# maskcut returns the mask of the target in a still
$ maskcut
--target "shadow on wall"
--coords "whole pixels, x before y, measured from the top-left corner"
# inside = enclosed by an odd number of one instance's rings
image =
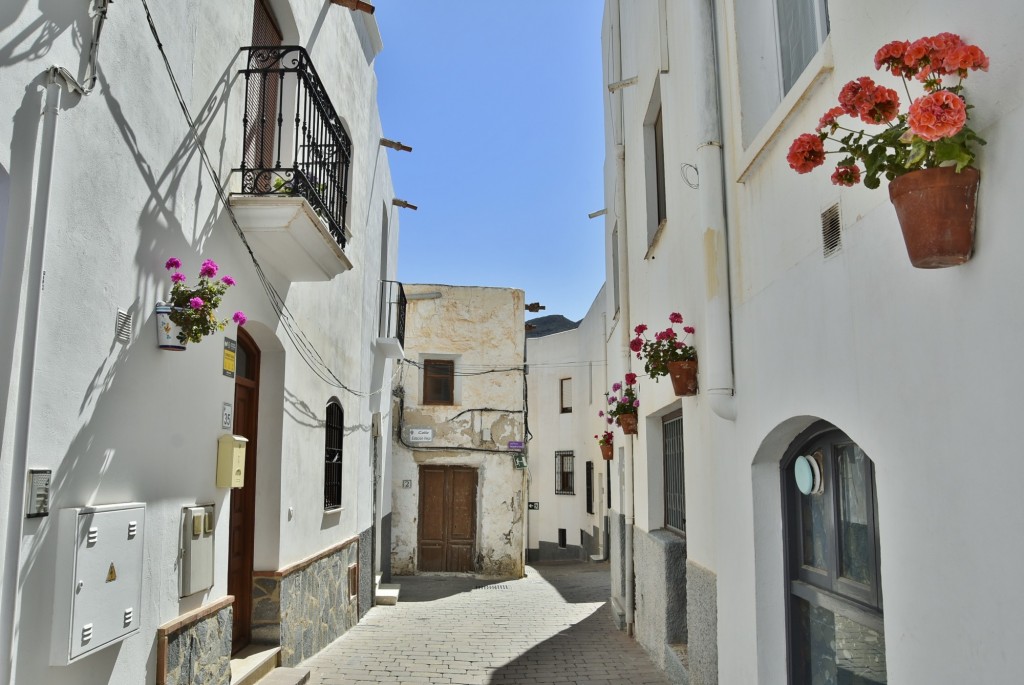
[[[92,2],[84,0],[73,2],[66,0],[38,0],[39,15],[24,28],[0,47],[0,68],[26,61],[40,60],[46,56],[58,38],[70,29],[73,34],[73,42],[79,48],[80,60],[78,75],[84,73],[93,36]],[[11,26],[26,9],[29,0],[4,0],[0,5],[0,33]]]

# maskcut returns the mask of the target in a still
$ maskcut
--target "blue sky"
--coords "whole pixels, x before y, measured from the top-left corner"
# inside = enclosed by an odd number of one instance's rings
[[[527,302],[539,301],[548,308],[540,314],[562,314],[573,320],[583,318],[604,279],[603,219],[588,220],[588,213],[604,208],[602,172],[604,160],[600,28],[603,3],[593,0],[521,0],[515,3],[478,0],[379,0],[373,4],[385,47],[376,60],[384,136],[414,147],[412,154],[388,150],[396,196],[418,206],[418,211],[400,209],[399,279],[404,282],[515,287],[526,291]]]

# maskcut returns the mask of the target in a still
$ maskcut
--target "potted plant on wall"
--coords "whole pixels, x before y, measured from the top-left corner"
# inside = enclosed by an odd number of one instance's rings
[[[172,257],[164,264],[167,270],[174,270],[171,275],[172,287],[168,303],[157,302],[156,311],[158,346],[166,350],[184,350],[188,342],[198,343],[207,335],[224,330],[229,319],[218,320],[216,312],[221,303],[221,299],[229,287],[237,282],[229,275],[215,281],[219,267],[212,259],[205,260],[200,269],[198,283],[194,286],[186,286],[187,277],[180,270],[182,263],[178,258]],[[237,325],[244,325],[248,317],[241,311],[236,311],[231,318]]]
[[[654,334],[654,339],[648,338],[645,333],[649,327],[641,323],[634,328],[636,336],[630,343],[630,348],[645,364],[645,372],[656,381],[662,376],[669,375],[676,396],[691,396],[697,394],[697,354],[695,348],[686,342],[686,337],[695,333],[695,328],[691,326],[683,326],[684,336],[680,338],[671,326]],[[674,312],[669,315],[670,324],[683,324],[683,318],[680,313]]]
[[[981,172],[971,165],[975,158],[973,146],[986,144],[967,124],[970,110],[963,93],[963,82],[971,71],[988,69],[989,60],[981,49],[948,32],[914,41],[894,41],[882,47],[875,55],[875,66],[901,78],[910,105],[906,113],[901,113],[898,93],[863,76],[846,84],[839,95],[839,105],[825,112],[814,133],[803,133],[793,142],[787,157],[790,167],[802,175],[823,164],[826,154],[842,154],[831,180],[835,185],[852,186],[862,181],[867,188],[878,188],[881,175],[889,180],[889,194],[897,214],[911,263],[917,268],[937,268],[958,265],[970,259],[973,249],[976,201]],[[883,128],[875,134],[851,128],[840,122],[840,117],[853,117]],[[914,99],[908,79],[917,79],[924,92]],[[837,150],[825,151],[825,141],[839,144]]]
[[[612,393],[608,397],[608,405],[607,416],[616,422],[623,430],[624,434],[631,435],[637,434],[637,412],[640,404],[635,391],[636,375],[632,373],[626,373],[624,384],[617,382],[612,385]],[[621,393],[617,395],[613,393]]]
[[[595,437],[598,441],[603,459],[606,460],[611,460],[613,457],[614,433],[606,430],[599,435],[595,434]]]

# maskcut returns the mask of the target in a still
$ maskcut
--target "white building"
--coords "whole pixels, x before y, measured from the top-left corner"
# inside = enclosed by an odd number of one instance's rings
[[[392,457],[391,572],[399,576],[427,572],[465,572],[488,576],[521,577],[525,553],[524,521],[527,472],[521,456],[525,438],[524,291],[505,288],[405,284],[407,304],[405,358],[395,382],[395,400],[391,413],[394,424]]]
[[[387,281],[394,278],[398,228],[387,156],[382,149],[373,61],[382,44],[373,15],[317,0],[249,0],[214,3],[148,2],[130,3],[97,1],[40,6],[16,3],[3,12],[0,123],[0,207],[0,568],[0,682],[70,684],[228,682],[230,655],[248,643],[279,648],[281,664],[294,665],[333,641],[372,604],[383,495],[391,419],[388,414],[392,356],[401,353]],[[169,295],[168,257],[181,258],[190,283],[206,258],[238,281],[226,294],[220,316],[242,309],[249,319],[175,353],[156,348],[154,306]],[[235,434],[248,438],[239,490],[218,485],[218,439]],[[197,130],[190,131],[165,64],[165,58]],[[212,166],[202,164],[197,135]]]
[[[1022,151],[1021,6],[1008,0],[973,5],[951,2],[860,3],[607,0],[602,40],[606,83],[606,136],[608,379],[643,369],[626,348],[637,323],[662,328],[673,311],[695,326],[701,387],[696,397],[677,399],[666,382],[640,381],[640,435],[619,445],[616,456],[626,468],[612,477],[611,548],[614,602],[620,619],[667,671],[692,683],[1008,683],[1020,680],[1024,595],[1018,586],[1024,504],[1016,491],[1024,476],[1014,426],[1024,368],[1016,343],[1024,327],[1012,301],[1024,284],[1015,257],[1024,247],[1016,222],[1014,164]],[[826,170],[798,177],[786,164],[789,141],[814,128],[846,82],[865,74],[895,89],[899,81],[873,69],[874,52],[889,41],[934,35],[948,30],[987,51],[992,67],[966,81],[973,128],[989,142],[976,159],[982,175],[974,259],[961,266],[931,271],[911,268],[887,192],[832,186]],[[825,476],[821,494],[801,495],[793,481],[799,455],[815,458]],[[676,493],[665,470],[682,466],[686,485]],[[682,452],[668,444],[682,430]]]
[[[573,329],[539,336],[527,333],[528,386],[530,477],[530,508],[528,512],[528,561],[577,560],[601,559],[607,556],[606,542],[609,474],[616,464],[604,460],[594,435],[602,433],[608,426],[598,413],[605,408],[605,391],[608,386],[603,332],[606,326],[604,309],[605,297],[602,289],[584,318]]]

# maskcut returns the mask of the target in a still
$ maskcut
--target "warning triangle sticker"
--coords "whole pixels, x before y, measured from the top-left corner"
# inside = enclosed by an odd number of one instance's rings
[[[116,581],[117,577],[117,573],[113,562],[111,562],[106,578],[106,582],[111,582]]]

